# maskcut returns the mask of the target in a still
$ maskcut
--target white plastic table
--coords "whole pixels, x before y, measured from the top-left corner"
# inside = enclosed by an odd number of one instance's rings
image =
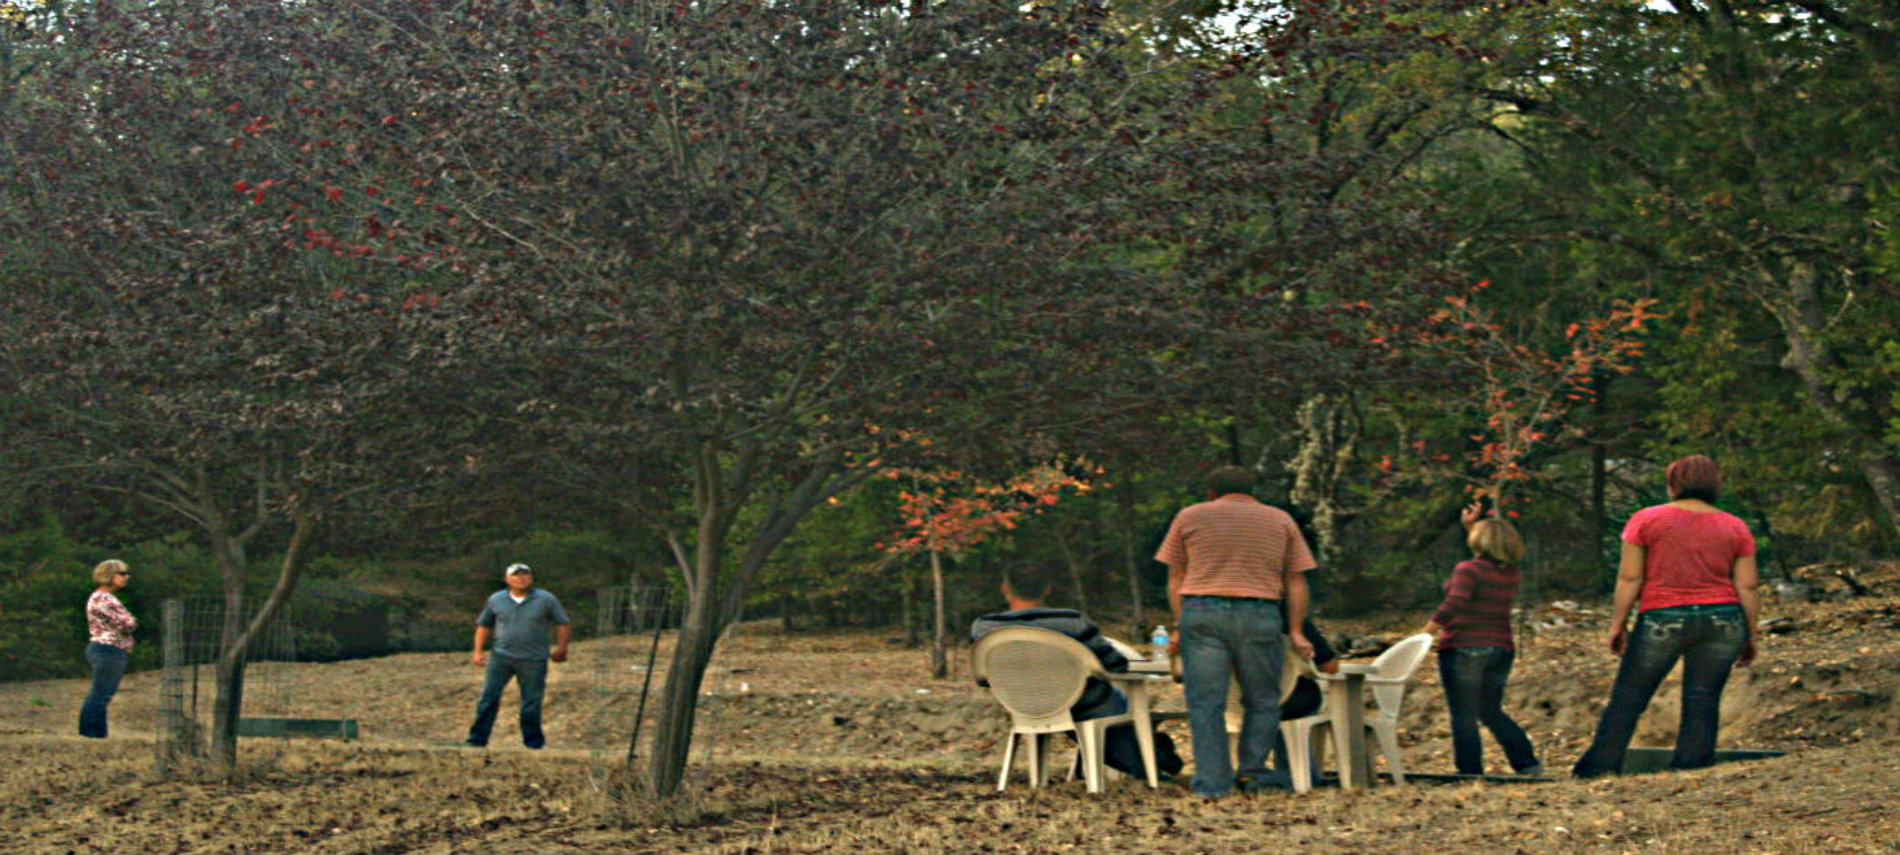
[[[1172,681],[1169,659],[1131,659],[1127,673],[1114,675],[1114,683],[1124,689],[1128,697],[1136,735],[1146,767],[1146,778],[1151,789],[1159,786],[1158,772],[1154,759],[1153,735],[1155,722],[1176,718],[1184,718],[1186,714],[1182,712],[1157,713],[1152,708],[1155,693],[1171,685]]]
[[[1325,688],[1336,755],[1339,759],[1339,780],[1342,788],[1352,789],[1369,787],[1373,780],[1372,763],[1365,737],[1364,702],[1365,678],[1375,672],[1371,665],[1341,663],[1337,673],[1319,675]]]

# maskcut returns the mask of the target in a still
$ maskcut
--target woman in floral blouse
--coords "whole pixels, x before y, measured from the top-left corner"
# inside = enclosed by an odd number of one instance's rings
[[[86,611],[90,634],[86,655],[93,669],[93,684],[80,712],[79,733],[85,737],[104,738],[108,735],[107,709],[127,668],[130,652],[135,644],[131,634],[138,623],[115,594],[129,584],[130,572],[125,562],[112,559],[100,563],[93,569],[93,577],[98,587],[88,600]]]

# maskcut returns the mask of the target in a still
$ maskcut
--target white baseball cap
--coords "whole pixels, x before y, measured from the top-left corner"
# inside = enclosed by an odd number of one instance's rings
[[[513,563],[508,565],[504,572],[504,578],[511,576],[517,573],[533,573],[532,567],[524,563]]]

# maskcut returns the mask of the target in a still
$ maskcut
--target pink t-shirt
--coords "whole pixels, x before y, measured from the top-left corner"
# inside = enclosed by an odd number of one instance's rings
[[[1639,596],[1641,611],[1687,605],[1739,603],[1733,579],[1735,559],[1756,554],[1756,542],[1745,522],[1726,512],[1698,512],[1668,505],[1647,507],[1633,515],[1623,530],[1622,540],[1645,548],[1645,578]]]

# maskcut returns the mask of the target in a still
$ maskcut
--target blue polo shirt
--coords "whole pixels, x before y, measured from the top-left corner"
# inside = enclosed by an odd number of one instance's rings
[[[534,587],[522,602],[516,603],[506,588],[491,595],[477,621],[477,626],[494,628],[492,653],[515,659],[546,660],[551,654],[551,634],[554,626],[569,624],[569,619],[555,594]]]

